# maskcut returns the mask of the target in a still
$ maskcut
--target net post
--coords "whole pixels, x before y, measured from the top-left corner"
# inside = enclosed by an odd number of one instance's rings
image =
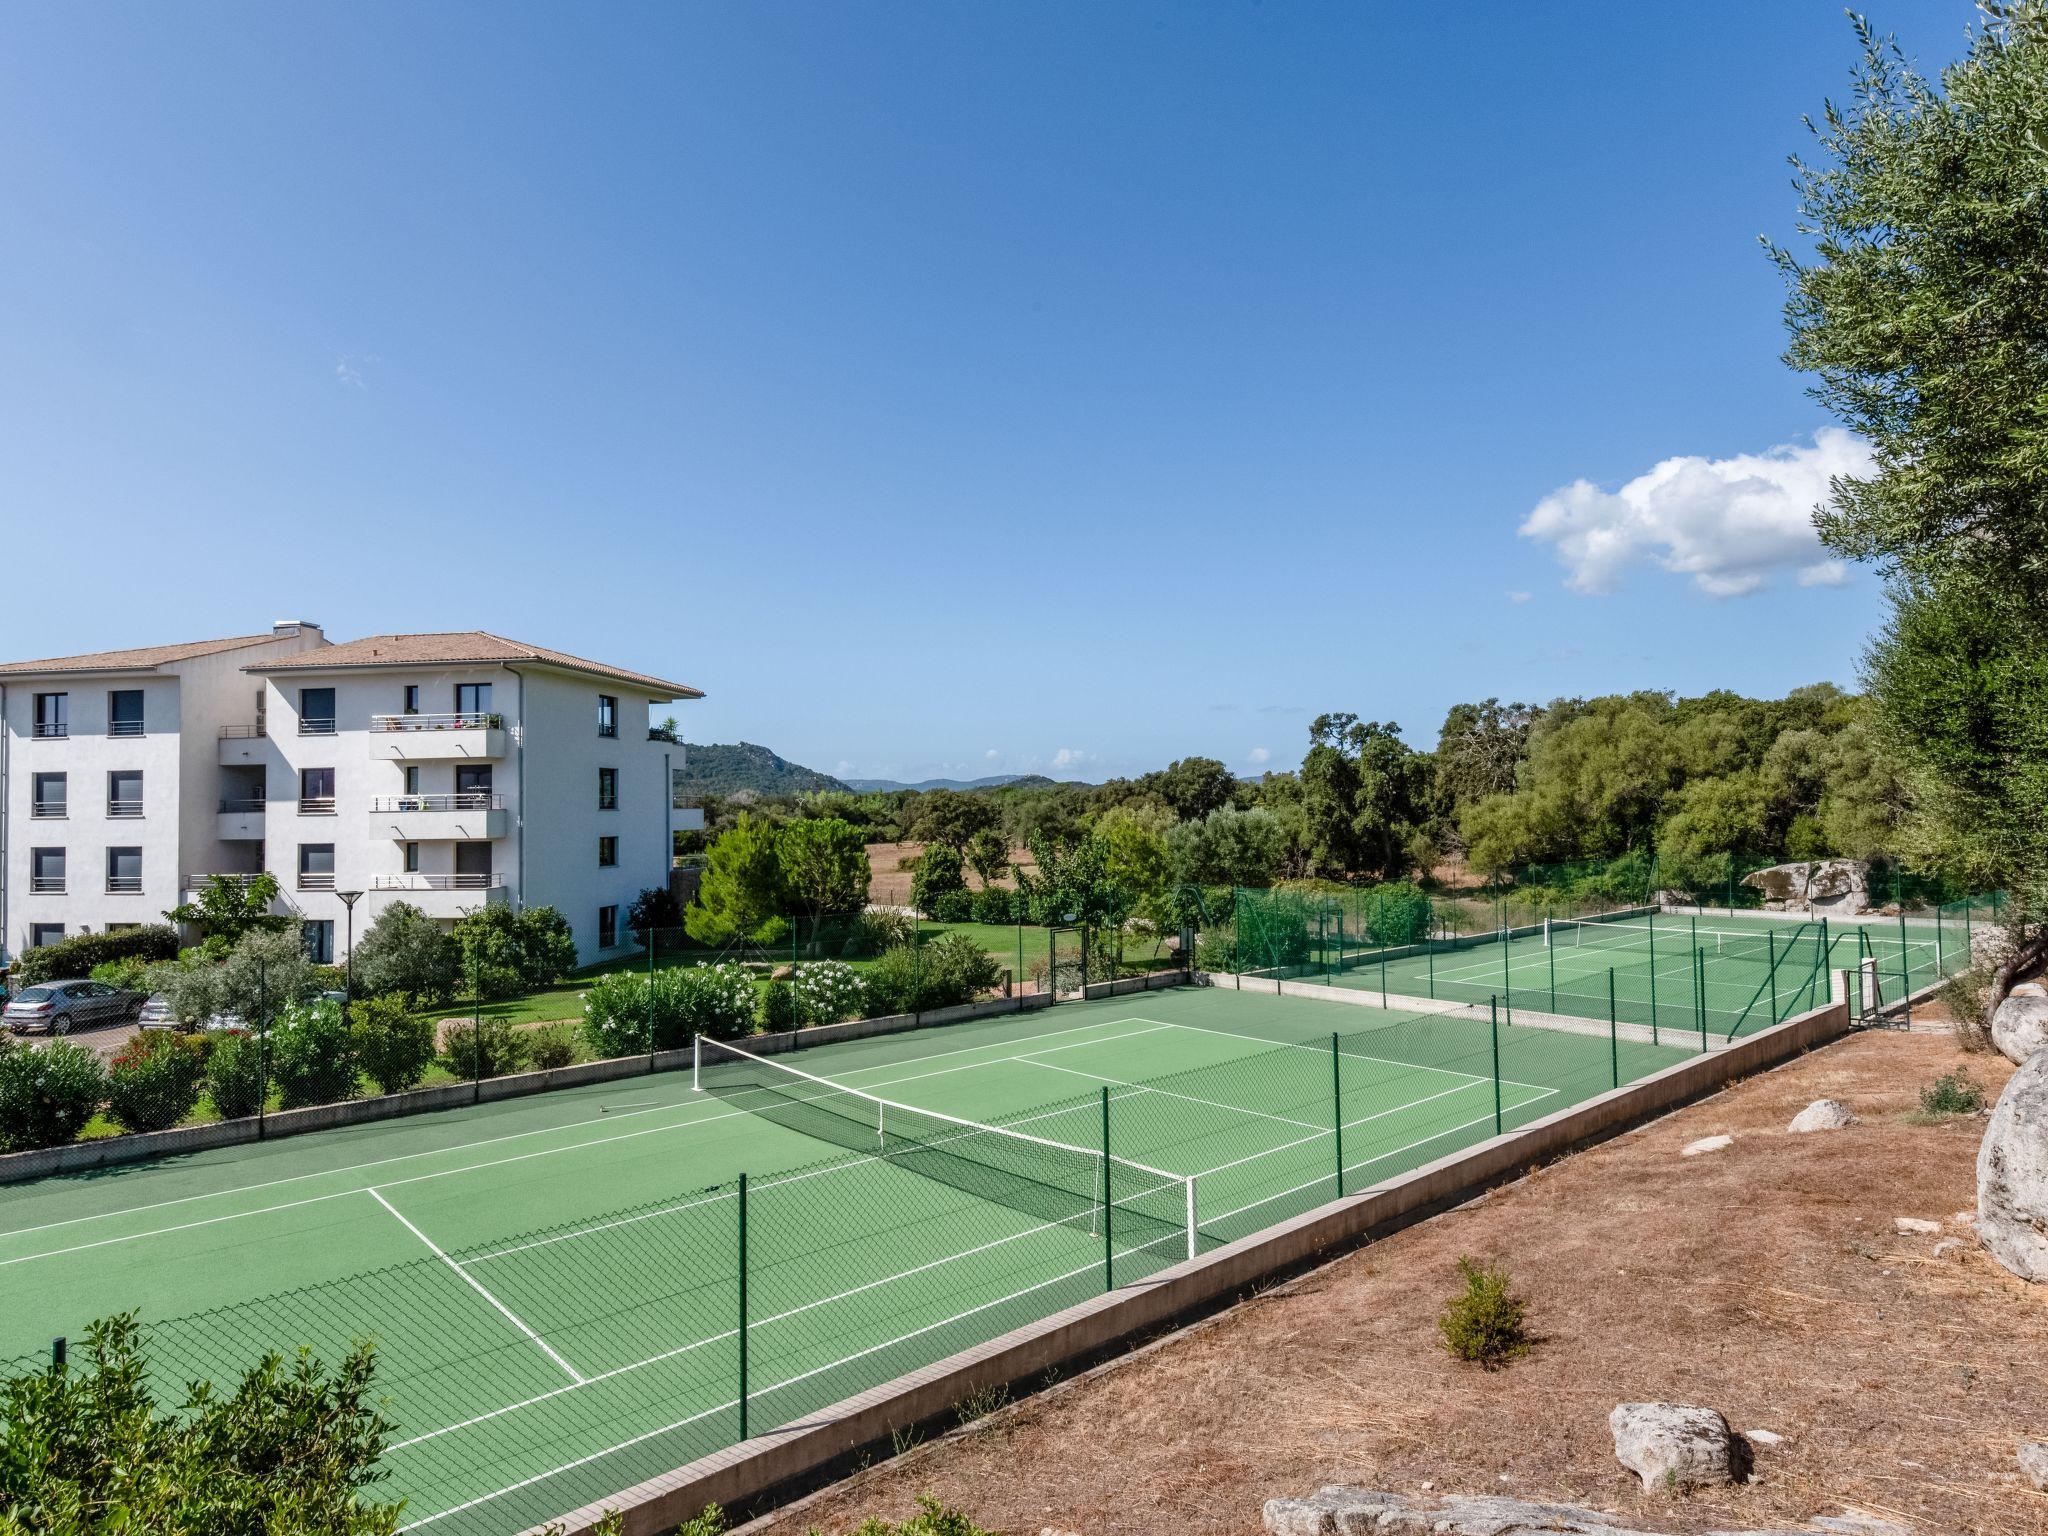
[[[1335,1185],[1337,1198],[1341,1198],[1345,1195],[1344,1178],[1343,1126],[1340,1036],[1334,1031],[1330,1037],[1333,1092],[1333,1105],[1332,1124],[1335,1143]]]
[[[693,1092],[701,1092],[701,1076],[702,1034],[692,1035],[692,1073],[691,1084]]]
[[[1609,1008],[1610,1020],[1610,1050],[1613,1087],[1619,1088],[1618,1043],[1618,1024],[1615,999],[1615,968],[1609,967],[1608,974]]]
[[[747,1221],[747,1175],[741,1171],[737,1183],[737,1213],[738,1390],[737,1395],[738,1421],[738,1439],[743,1442],[748,1438],[749,1359],[748,1338],[749,1329],[747,1285],[748,1265]]]
[[[1112,1224],[1113,1208],[1113,1182],[1110,1158],[1110,1089],[1105,1083],[1100,1091],[1101,1141],[1103,1189],[1102,1232],[1104,1247],[1104,1290],[1114,1289]]]
[[[1494,1116],[1497,1135],[1501,1134],[1503,1127],[1502,1088],[1499,1047],[1499,1024],[1497,1000],[1490,999],[1490,1027],[1494,1100]]]
[[[1187,1226],[1186,1257],[1191,1261],[1198,1256],[1197,1198],[1197,1177],[1190,1175],[1186,1181],[1186,1222]]]

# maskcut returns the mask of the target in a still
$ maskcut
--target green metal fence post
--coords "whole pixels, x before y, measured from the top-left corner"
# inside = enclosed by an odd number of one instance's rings
[[[1942,907],[1937,903],[1936,914],[1936,963],[1937,977],[1945,973],[1943,948]]]
[[[749,1329],[747,1283],[748,1268],[747,1215],[747,1175],[742,1171],[738,1177],[738,1243],[737,1247],[738,1303],[738,1439],[744,1442],[749,1436],[748,1416],[749,1408]]]
[[[1380,974],[1383,1009],[1388,1006],[1388,987],[1387,964],[1386,956],[1383,947],[1380,959]]]
[[[1767,937],[1767,949],[1769,968],[1768,977],[1770,989],[1771,1009],[1771,1020],[1773,1024],[1779,1022],[1777,980],[1776,974],[1777,964],[1777,953],[1775,945],[1775,932],[1768,932]]]
[[[1104,1267],[1105,1291],[1113,1289],[1113,1245],[1111,1233],[1112,1224],[1113,1188],[1110,1158],[1110,1094],[1108,1084],[1100,1089],[1100,1102],[1104,1204],[1103,1209]]]
[[[1435,997],[1434,980],[1434,933],[1432,924],[1432,931],[1427,937],[1426,947],[1428,958],[1428,978],[1429,996],[1433,1001]]]
[[[1650,966],[1649,983],[1651,1026],[1653,1034],[1653,1045],[1656,1041],[1657,999],[1656,983],[1655,913],[1654,909],[1648,914],[1649,948],[1649,962]]]
[[[1556,1010],[1555,946],[1556,938],[1554,926],[1546,923],[1546,951],[1548,966],[1550,1009],[1554,1014]]]
[[[1703,957],[1696,947],[1693,952],[1693,964],[1698,1005],[1698,1015],[1702,1052],[1709,1050],[1704,963]]]
[[[1494,1114],[1497,1135],[1503,1131],[1502,1094],[1499,1042],[1499,1024],[1497,1000],[1490,1000],[1490,1026],[1494,1099]]]
[[[1612,1079],[1612,1086],[1619,1088],[1618,1048],[1618,1024],[1615,1000],[1615,971],[1611,966],[1608,971],[1610,1027],[1610,1048]]]
[[[1338,1033],[1331,1034],[1331,1056],[1333,1080],[1333,1110],[1332,1123],[1336,1149],[1335,1174],[1336,1195],[1341,1199],[1344,1194],[1343,1116],[1342,1102],[1341,1059]]]

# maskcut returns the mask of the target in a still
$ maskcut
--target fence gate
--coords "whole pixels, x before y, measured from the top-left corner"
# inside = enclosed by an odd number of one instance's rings
[[[1076,1001],[1084,999],[1089,957],[1089,936],[1085,927],[1053,927],[1049,930],[1050,952],[1048,987],[1052,1002]]]

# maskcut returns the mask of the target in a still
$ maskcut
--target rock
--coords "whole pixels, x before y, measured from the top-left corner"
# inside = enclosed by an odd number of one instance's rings
[[[1949,1219],[1952,1223],[1965,1226],[1974,1227],[1977,1215],[1975,1209],[1954,1212]]]
[[[1990,1029],[1992,1044],[2015,1064],[2023,1063],[2048,1045],[2048,988],[2035,981],[2016,985],[1992,1016]]]
[[[777,964],[770,973],[769,979],[774,982],[782,982],[793,981],[795,974],[795,969],[793,965],[787,964]]]
[[[1805,1133],[1843,1128],[1856,1123],[1857,1117],[1840,1101],[1829,1098],[1814,1100],[1794,1118],[1787,1129],[1794,1133]]]
[[[1901,1235],[1927,1235],[1936,1234],[1941,1231],[1941,1224],[1936,1221],[1904,1216],[1894,1216],[1893,1223],[1895,1232]]]
[[[1618,1461],[1640,1476],[1645,1491],[1676,1491],[1734,1483],[1748,1472],[1746,1452],[1718,1411],[1704,1407],[1658,1403],[1620,1403],[1608,1418]]]
[[[1867,865],[1858,860],[1832,859],[1818,861],[1781,864],[1756,871],[1742,879],[1745,886],[1762,892],[1766,909],[1788,911],[1816,911],[1839,915],[1860,915],[1870,911]]]
[[[1692,1157],[1721,1150],[1731,1146],[1734,1139],[1732,1135],[1722,1134],[1698,1139],[1681,1148],[1681,1156]]]
[[[1784,1437],[1772,1431],[1761,1429],[1752,1429],[1741,1432],[1744,1439],[1754,1444],[1769,1446],[1775,1446],[1783,1443]]]
[[[2013,1074],[1991,1115],[1978,1156],[1978,1238],[2003,1267],[2033,1283],[2048,1281],[2048,1050],[2035,1054]]]
[[[1390,1493],[1332,1484],[1307,1498],[1268,1500],[1264,1507],[1264,1526],[1271,1536],[1652,1536],[1612,1513],[1501,1496],[1446,1495],[1421,1499]],[[1709,1536],[1912,1536],[1905,1527],[1861,1515],[1847,1514],[1834,1517],[1816,1517],[1798,1531],[1742,1532],[1716,1531]]]
[[[1940,1241],[1935,1244],[1932,1251],[1933,1257],[1937,1259],[1944,1258],[1947,1254],[1961,1249],[1963,1245],[1960,1239],[1948,1238]]]
[[[2048,1443],[2025,1443],[2019,1447],[2017,1455],[2022,1471],[2036,1490],[2048,1491]]]

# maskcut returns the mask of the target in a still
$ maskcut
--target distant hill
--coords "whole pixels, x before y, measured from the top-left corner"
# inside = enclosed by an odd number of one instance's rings
[[[687,791],[726,797],[746,789],[767,795],[807,792],[847,792],[849,785],[827,774],[787,761],[765,746],[743,742],[736,744],[687,744],[682,786]]]
[[[966,781],[946,778],[930,779],[913,783],[886,779],[849,779],[846,786],[857,792],[929,791],[939,789],[966,791],[994,789],[1021,785],[1028,786],[1053,782],[1039,775],[996,775]]]

